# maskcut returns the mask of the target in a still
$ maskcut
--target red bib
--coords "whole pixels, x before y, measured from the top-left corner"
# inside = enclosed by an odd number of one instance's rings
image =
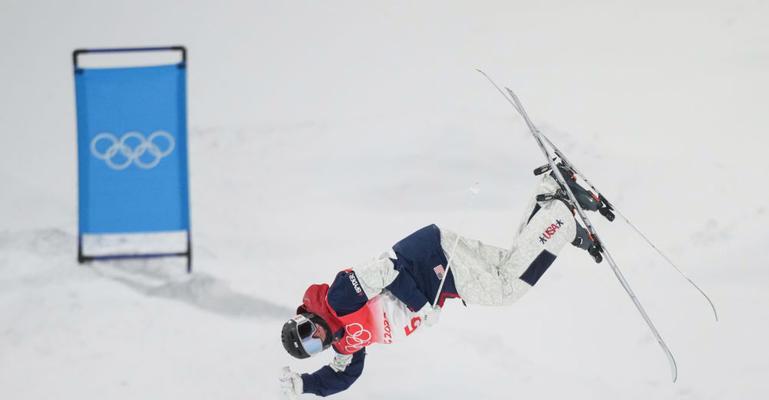
[[[374,343],[389,344],[412,334],[421,325],[421,318],[415,313],[410,311],[407,306],[388,291],[384,291],[367,302],[364,307],[353,313],[347,315],[334,317],[344,326],[344,335],[333,344],[337,352],[344,354],[351,354]]]

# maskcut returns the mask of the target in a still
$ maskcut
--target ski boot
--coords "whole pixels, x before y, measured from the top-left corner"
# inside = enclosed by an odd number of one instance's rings
[[[577,181],[577,176],[568,166],[560,161],[557,166],[576,199],[579,205],[583,210],[590,211],[597,211],[609,221],[613,221],[615,217],[610,203],[602,196],[582,187]],[[550,163],[539,167],[534,170],[534,175],[540,175],[550,171],[550,175],[556,180],[555,173],[551,171]],[[546,198],[546,194],[540,201],[544,201],[560,196],[567,198],[569,197],[562,186],[560,194],[557,190],[551,198]]]
[[[576,227],[576,236],[574,240],[571,244],[576,247],[586,250],[589,253],[596,263],[602,262],[603,258],[601,254],[602,249],[599,242],[595,241],[590,233],[579,223],[575,219]]]
[[[593,193],[585,189],[578,184],[574,175],[559,165],[562,174],[567,181],[567,183],[575,196],[581,208],[590,211],[599,211],[601,208],[601,202]],[[559,184],[555,175],[551,172],[550,176],[544,178],[541,189],[546,193],[541,193],[536,196],[536,202],[546,202],[555,200],[563,202],[574,214],[575,212],[573,204],[569,198],[565,189]],[[576,235],[571,244],[577,247],[587,251],[597,264],[602,262],[601,248],[600,243],[594,240],[592,235],[575,218],[574,222],[576,226]],[[535,169],[535,174],[542,168]],[[538,173],[541,174],[548,170]]]

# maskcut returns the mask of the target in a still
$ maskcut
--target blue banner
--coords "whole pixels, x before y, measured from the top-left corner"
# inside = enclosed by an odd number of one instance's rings
[[[146,67],[116,68],[78,68],[75,73],[78,137],[79,187],[79,228],[81,234],[130,233],[189,230],[189,207],[186,110],[186,70],[183,64]]]

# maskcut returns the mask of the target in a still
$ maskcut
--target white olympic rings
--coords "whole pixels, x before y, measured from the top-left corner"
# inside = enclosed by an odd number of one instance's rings
[[[108,167],[114,170],[123,170],[129,167],[132,163],[143,169],[152,169],[160,163],[161,159],[171,154],[175,147],[174,137],[166,131],[159,130],[154,132],[147,138],[140,132],[131,130],[118,139],[116,135],[109,132],[103,132],[94,136],[90,144],[91,154],[98,159],[105,161]],[[163,138],[167,143],[167,148],[163,150],[154,141],[159,138]],[[108,142],[109,146],[100,150],[99,146],[100,142]],[[149,154],[152,158],[148,159],[145,154]],[[139,143],[131,143],[137,141]]]
[[[346,343],[345,350],[352,352],[357,351],[366,346],[369,345],[372,338],[371,332],[363,328],[363,326],[359,323],[353,323],[345,326],[345,339]]]

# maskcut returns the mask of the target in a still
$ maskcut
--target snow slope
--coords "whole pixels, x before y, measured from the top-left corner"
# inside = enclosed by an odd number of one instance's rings
[[[596,265],[575,249],[567,249],[530,294],[508,309],[448,305],[438,326],[395,346],[371,347],[363,378],[337,398],[554,399],[760,399],[769,395],[768,249],[769,191],[762,183],[769,169],[764,159],[769,56],[768,6],[762,1],[592,2],[363,2],[341,1],[99,2],[7,1],[0,4],[0,80],[0,380],[0,397],[12,399],[211,399],[278,399],[277,375],[284,364],[304,372],[321,367],[328,359],[291,360],[282,349],[277,334],[308,284],[330,280],[338,270],[371,258],[413,230],[433,222],[497,245],[507,245],[535,181],[529,170],[543,162],[523,123],[473,68],[481,67],[517,91],[537,124],[718,304],[721,322],[713,322],[706,302],[621,223],[598,222],[614,255],[679,361],[679,383],[670,383],[666,360],[606,264]],[[190,150],[195,273],[187,277],[179,260],[111,263],[84,267],[76,265],[76,185],[74,99],[69,52],[77,47],[186,44],[190,51]],[[477,184],[481,191],[472,202],[468,188]]]

